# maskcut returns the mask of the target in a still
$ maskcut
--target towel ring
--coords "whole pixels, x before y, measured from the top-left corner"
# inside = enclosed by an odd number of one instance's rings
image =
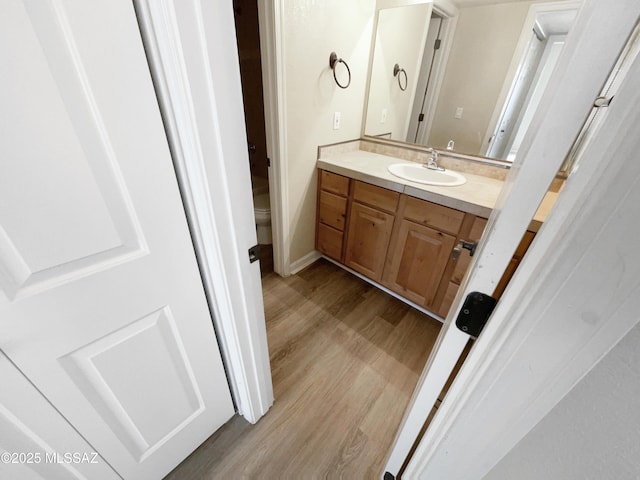
[[[351,74],[350,69],[348,65],[342,58],[338,58],[337,54],[333,51],[330,55],[329,64],[333,72],[334,79],[336,83],[340,88],[344,89],[348,88],[351,82]],[[339,63],[343,63],[347,69],[348,75],[348,80],[346,85],[342,85],[338,80],[336,74],[336,65]]]
[[[405,91],[407,87],[408,83],[408,77],[406,71],[397,64],[394,65],[393,73],[394,77],[397,77],[398,81],[399,88],[403,91]],[[401,74],[405,75],[404,76],[404,87],[401,80]]]

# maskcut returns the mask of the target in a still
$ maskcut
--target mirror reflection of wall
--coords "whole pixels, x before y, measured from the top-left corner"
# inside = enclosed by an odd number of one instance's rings
[[[379,11],[375,42],[366,122],[368,135],[404,141],[407,134],[409,115],[416,92],[417,80],[431,12],[431,4],[419,4],[409,6],[383,9]],[[402,90],[404,79],[393,75],[394,67],[397,63],[406,73],[406,89]]]
[[[564,43],[564,38],[575,18],[579,1],[553,2],[517,1],[480,5],[472,0],[459,0],[456,13],[442,13],[437,3],[424,21],[431,26],[417,38],[426,38],[415,58],[419,65],[420,76],[411,78],[413,91],[393,92],[393,77],[379,80],[378,55],[386,55],[385,39],[392,35],[379,29],[392,9],[397,17],[400,10],[409,11],[426,5],[416,5],[380,10],[370,87],[370,92],[378,92],[369,97],[364,134],[377,136],[444,149],[453,144],[456,152],[484,156],[512,161],[549,79]],[[381,104],[379,90],[389,88],[388,105]],[[405,37],[405,29],[397,28],[396,37]],[[387,111],[387,124],[381,124],[385,107]],[[390,119],[389,112],[407,117]],[[397,98],[412,105],[407,109]],[[411,17],[415,22],[418,15],[414,13]]]

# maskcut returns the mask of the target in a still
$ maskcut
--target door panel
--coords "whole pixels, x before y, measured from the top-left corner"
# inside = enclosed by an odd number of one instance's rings
[[[65,480],[69,479],[116,480],[121,479],[93,449],[63,418],[9,360],[5,355],[0,352],[0,378],[2,378],[2,388],[0,392],[0,453],[5,455],[0,462],[0,479],[39,480]],[[74,463],[64,461],[68,454],[78,454],[83,461]]]
[[[0,188],[6,201],[0,203],[0,286],[10,298],[51,287],[132,257],[144,254],[145,246],[135,213],[131,208],[120,171],[113,158],[114,146],[106,134],[93,97],[83,84],[87,82],[86,73],[61,25],[55,23],[53,10],[47,14],[44,7],[23,8],[18,2],[8,2],[4,7],[1,42],[4,47],[3,54],[14,74],[4,76],[1,97],[2,111],[12,113],[2,125],[4,150],[3,162],[12,174],[0,176]],[[14,49],[19,44],[20,56]]]
[[[9,75],[0,96],[7,141],[0,144],[4,165],[0,183],[0,289],[0,347],[60,412],[124,478],[161,478],[234,414],[232,402],[192,246],[132,4],[127,1],[80,2],[60,1],[35,3],[5,2],[0,20],[0,57]]]
[[[101,417],[110,424],[116,435],[134,458],[139,460],[153,452],[160,444],[202,412],[204,408],[199,390],[187,358],[169,307],[165,307],[140,319],[59,359],[63,367],[78,389],[89,401]],[[163,376],[157,376],[157,371],[163,371]],[[140,402],[141,395],[147,399]]]

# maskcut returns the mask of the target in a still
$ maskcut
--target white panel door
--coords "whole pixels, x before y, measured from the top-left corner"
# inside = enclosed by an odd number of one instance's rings
[[[2,381],[0,392],[0,479],[41,480],[87,479],[98,480],[116,480],[120,478],[86,441],[79,435],[9,360],[6,356],[0,353],[0,377]]]
[[[125,479],[161,478],[234,414],[232,402],[192,246],[132,3],[126,0],[81,1],[71,0],[33,1],[3,0],[0,6],[0,135],[0,347],[85,439]]]

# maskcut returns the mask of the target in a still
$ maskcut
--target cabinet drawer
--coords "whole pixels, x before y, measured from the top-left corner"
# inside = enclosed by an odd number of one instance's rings
[[[321,223],[318,224],[317,241],[316,249],[322,253],[336,260],[340,261],[342,256],[343,232],[337,230]]]
[[[342,231],[344,230],[347,205],[347,200],[346,198],[324,191],[320,191],[319,210],[319,221],[336,229]]]
[[[359,181],[354,181],[354,199],[360,202],[391,213],[395,213],[397,206],[399,197],[399,193]]]
[[[420,224],[429,226],[442,231],[456,235],[458,233],[464,217],[464,213],[460,211],[415,198],[407,196],[404,212],[404,218],[408,219]]]
[[[321,189],[325,191],[329,192],[346,197],[348,195],[349,183],[349,178],[336,174],[322,170],[321,171]]]

